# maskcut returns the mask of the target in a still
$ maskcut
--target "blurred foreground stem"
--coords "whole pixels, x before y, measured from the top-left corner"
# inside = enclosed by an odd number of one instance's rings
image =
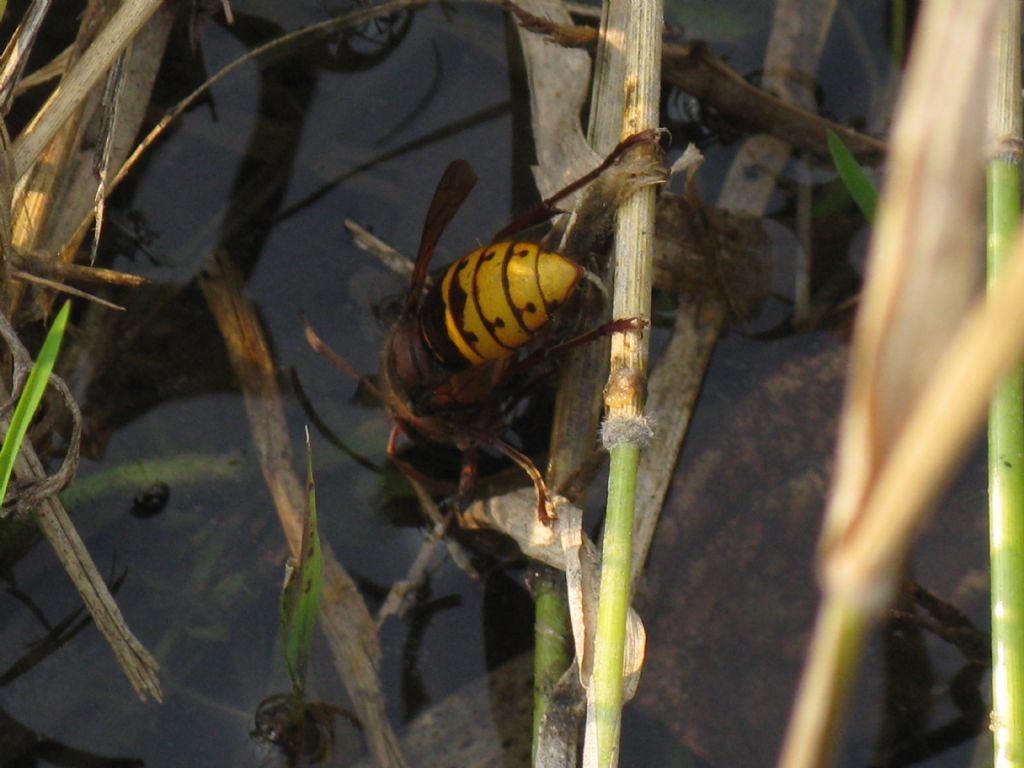
[[[779,763],[784,768],[814,768],[831,765],[839,740],[849,695],[854,683],[866,633],[874,617],[860,601],[848,599],[851,595],[838,592],[827,595],[819,611],[797,698],[797,705],[791,717],[790,727]]]
[[[980,200],[985,134],[985,102],[1002,0],[935,0],[922,6],[893,124],[888,174],[874,230],[851,350],[850,370],[840,427],[838,449],[820,551],[820,569],[824,600],[779,764],[787,768],[818,768],[830,766],[866,628],[887,610],[913,538],[981,423],[995,386],[1021,351],[1024,328],[1017,320],[1024,288],[1024,261],[1011,264],[1004,282],[983,302],[973,301],[978,263],[974,233],[980,228]]]

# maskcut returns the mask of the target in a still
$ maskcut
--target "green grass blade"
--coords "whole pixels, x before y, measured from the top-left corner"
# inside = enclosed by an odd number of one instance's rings
[[[305,689],[310,643],[318,612],[322,579],[322,553],[317,528],[315,488],[312,464],[312,453],[307,432],[307,512],[304,524],[300,557],[287,578],[281,601],[281,615],[282,637],[287,667],[296,693],[300,695]]]
[[[10,477],[17,457],[29,426],[41,401],[58,354],[70,311],[70,302],[65,302],[55,319],[47,335],[36,361],[31,370],[13,414],[0,451],[0,500],[5,499]]]
[[[845,187],[862,212],[869,224],[873,224],[878,201],[878,193],[873,183],[837,135],[831,130],[827,130],[827,140],[832,160]]]

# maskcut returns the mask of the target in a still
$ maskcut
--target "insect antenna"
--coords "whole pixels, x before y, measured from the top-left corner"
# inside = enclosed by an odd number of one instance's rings
[[[467,429],[467,433],[471,435],[478,444],[489,446],[500,452],[517,464],[530,478],[534,486],[537,500],[537,517],[542,524],[549,527],[553,521],[553,506],[550,501],[548,489],[543,476],[531,459],[527,455],[492,433],[483,430],[473,429]]]
[[[383,471],[383,467],[357,452],[344,442],[324,421],[320,416],[306,394],[296,369],[292,367],[290,371],[290,378],[292,386],[301,407],[317,431],[333,446],[361,466],[375,473],[379,474]]]

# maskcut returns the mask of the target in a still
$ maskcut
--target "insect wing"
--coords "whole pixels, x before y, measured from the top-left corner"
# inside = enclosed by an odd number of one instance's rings
[[[440,237],[476,184],[477,176],[467,161],[459,159],[449,164],[437,186],[426,217],[410,286],[403,309],[408,315],[415,311],[422,292],[430,262]]]

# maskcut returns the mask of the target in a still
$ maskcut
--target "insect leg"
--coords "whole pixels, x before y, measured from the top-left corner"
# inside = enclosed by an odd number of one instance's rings
[[[390,432],[386,447],[386,453],[389,459],[395,460],[397,455],[397,441],[402,431],[400,426],[398,424],[394,424]]]
[[[462,463],[458,488],[458,492],[461,497],[468,498],[472,492],[476,480],[478,467],[478,452],[475,444],[471,444],[464,447],[462,451]]]
[[[436,486],[436,479],[424,474],[407,462],[398,457],[398,438],[403,432],[401,425],[396,423],[392,428],[387,442],[386,453],[389,459],[412,484],[421,488],[430,488]]]
[[[526,370],[555,356],[604,336],[614,333],[630,331],[642,331],[649,323],[642,318],[634,317],[609,321],[589,331],[548,347],[544,347],[528,355],[513,365],[506,376],[511,377],[519,374]]]
[[[645,143],[656,144],[660,134],[659,130],[653,129],[633,134],[622,140],[597,167],[547,198],[536,207],[497,232],[492,238],[492,242],[504,239],[510,235],[546,221],[561,212],[555,204],[593,181],[612,165],[626,150],[635,145]]]
[[[518,464],[526,473],[533,483],[537,497],[537,517],[543,525],[550,527],[554,519],[553,507],[550,503],[548,490],[542,475],[529,457],[503,440],[493,435],[480,433],[480,442],[490,445]]]

